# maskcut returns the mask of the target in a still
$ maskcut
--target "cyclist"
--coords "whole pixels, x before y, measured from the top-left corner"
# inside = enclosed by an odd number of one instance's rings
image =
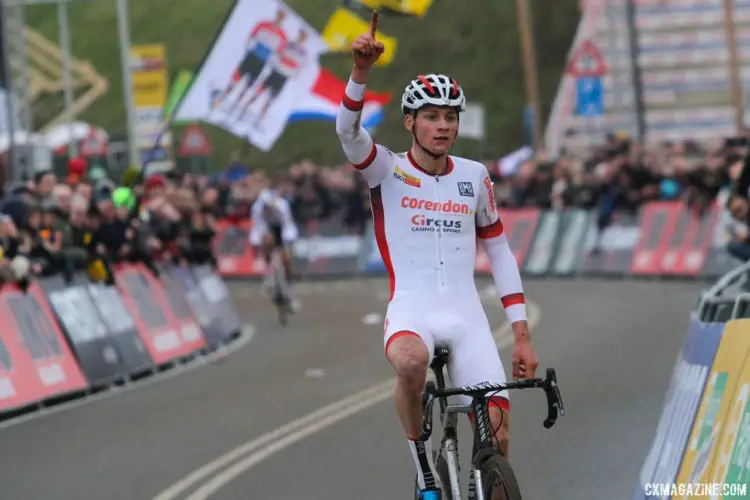
[[[270,264],[272,252],[277,249],[281,250],[286,279],[290,294],[290,305],[293,311],[299,310],[300,305],[294,293],[292,285],[293,273],[290,246],[298,238],[298,229],[288,202],[284,197],[280,195],[275,187],[264,188],[251,208],[252,225],[249,237],[251,245],[256,253],[261,253],[267,266]],[[272,277],[270,273],[266,276],[266,285],[268,286]]]
[[[383,44],[375,39],[377,16],[374,12],[369,34],[358,37],[352,44],[353,67],[337,117],[336,129],[346,155],[369,185],[377,245],[389,274],[391,295],[385,319],[384,351],[397,376],[396,406],[417,470],[419,498],[441,499],[441,486],[432,458],[432,443],[420,441],[422,418],[420,398],[436,345],[450,346],[449,377],[455,386],[506,382],[506,377],[474,280],[477,237],[481,241],[490,260],[494,281],[515,337],[512,374],[514,378],[534,377],[538,362],[531,340],[519,270],[500,221],[493,195],[493,185],[483,164],[448,154],[457,136],[460,112],[465,108],[465,96],[457,81],[449,76],[435,74],[418,76],[408,84],[402,97],[403,123],[412,136],[412,145],[406,153],[396,154],[375,143],[360,124],[365,90],[371,68],[383,52]],[[508,446],[509,400],[506,391],[494,397],[490,410],[495,445],[507,456]],[[470,404],[471,398],[461,397],[463,403]]]

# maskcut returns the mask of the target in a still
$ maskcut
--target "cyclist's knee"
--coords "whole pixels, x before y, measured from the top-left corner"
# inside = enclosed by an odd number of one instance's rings
[[[417,391],[421,391],[424,386],[426,378],[429,360],[429,355],[427,347],[422,339],[412,332],[399,332],[393,335],[394,341],[388,345],[386,354],[395,371],[400,383],[405,385],[410,389]]]

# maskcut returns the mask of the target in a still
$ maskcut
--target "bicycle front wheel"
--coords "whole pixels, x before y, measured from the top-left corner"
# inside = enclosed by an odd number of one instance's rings
[[[487,500],[523,500],[518,482],[508,460],[501,453],[497,452],[483,462],[481,469],[481,478],[482,476],[484,498]]]

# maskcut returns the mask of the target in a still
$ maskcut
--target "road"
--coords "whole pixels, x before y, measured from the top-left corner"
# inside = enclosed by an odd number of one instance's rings
[[[414,468],[392,403],[392,372],[382,353],[382,318],[365,316],[385,311],[387,282],[380,280],[304,284],[300,292],[304,308],[285,329],[278,326],[275,314],[253,284],[229,284],[243,317],[257,326],[253,341],[224,360],[116,396],[0,429],[0,497],[7,500],[58,499],[158,500],[187,499],[377,499],[410,498]],[[542,391],[528,391],[511,395],[511,461],[527,498],[631,498],[637,475],[655,429],[673,363],[682,343],[690,310],[704,284],[641,282],[542,280],[526,282],[527,296],[542,312],[532,335],[543,367],[555,366],[568,414],[550,431],[541,426],[546,410]],[[495,297],[487,297],[486,302],[493,325],[500,327],[505,317]],[[506,340],[500,354],[508,367],[511,353]],[[344,404],[327,408],[305,421],[306,416],[352,395]],[[468,457],[468,441],[465,437],[460,456]],[[291,422],[295,422],[275,436],[268,433]],[[232,457],[225,454],[244,444]],[[489,281],[480,281],[480,290],[488,287]]]

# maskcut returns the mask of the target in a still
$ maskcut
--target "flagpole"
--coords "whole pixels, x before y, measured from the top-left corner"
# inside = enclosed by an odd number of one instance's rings
[[[539,91],[536,55],[532,20],[528,0],[516,0],[517,9],[518,23],[520,34],[522,49],[522,57],[524,68],[525,82],[527,102],[532,112],[533,133],[534,149],[539,150],[543,149],[541,129],[541,117],[539,99]]]

